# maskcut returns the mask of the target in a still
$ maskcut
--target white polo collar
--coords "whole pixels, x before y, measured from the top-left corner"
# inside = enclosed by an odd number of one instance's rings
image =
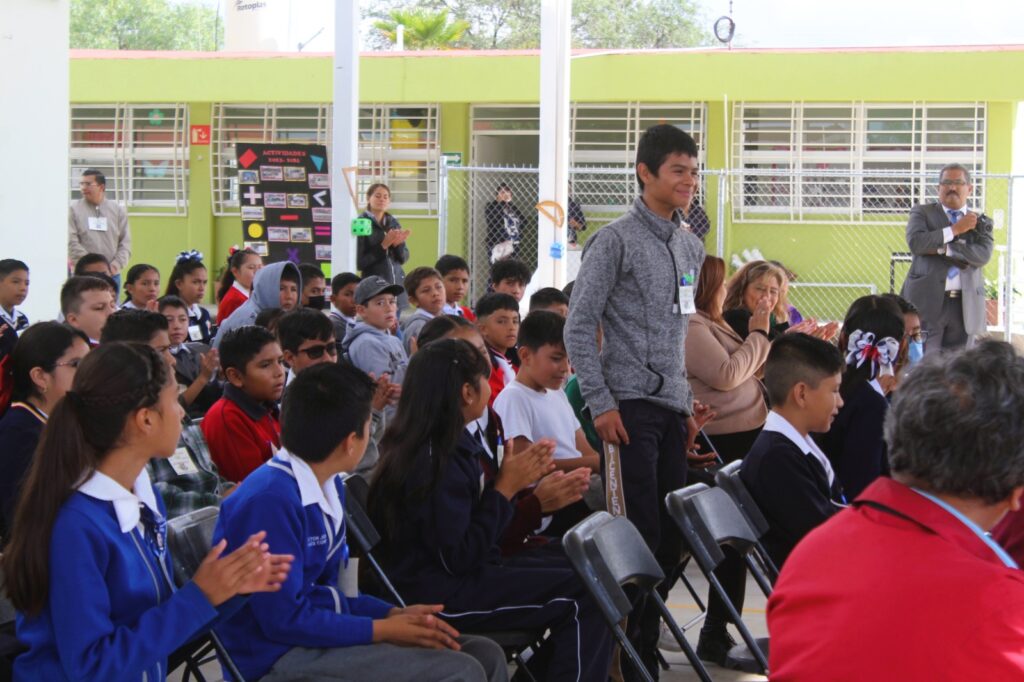
[[[139,503],[145,504],[157,517],[161,516],[147,470],[143,468],[134,483],[132,491],[126,489],[110,477],[97,470],[85,482],[78,486],[78,491],[95,499],[112,503],[122,533],[128,533],[139,525],[140,517]]]
[[[301,502],[304,507],[317,504],[325,515],[331,517],[334,527],[335,532],[340,528],[344,514],[336,483],[337,476],[332,476],[321,487],[314,473],[307,463],[299,457],[290,455],[283,447],[277,451],[274,458],[290,465],[299,489]]]
[[[870,386],[880,395],[884,398],[886,397],[885,392],[877,378],[869,382]]]
[[[195,303],[187,308],[187,315],[194,318],[201,319],[201,309],[198,303]]]
[[[243,286],[236,280],[232,284],[232,288],[233,288],[244,294],[248,298],[250,295],[250,291]]]
[[[770,410],[763,429],[765,431],[778,433],[786,437],[806,455],[811,456],[818,460],[826,473],[829,485],[833,485],[835,474],[827,457],[810,437],[805,437],[800,434],[791,423],[778,413]]]

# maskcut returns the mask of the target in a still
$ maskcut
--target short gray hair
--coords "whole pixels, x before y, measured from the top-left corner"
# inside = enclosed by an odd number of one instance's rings
[[[938,181],[941,182],[945,173],[949,171],[957,170],[962,172],[968,185],[972,183],[970,170],[962,164],[956,163],[950,163],[943,166],[939,172]]]
[[[930,357],[913,369],[898,391],[887,416],[884,429],[892,474],[906,474],[932,492],[982,500],[990,505],[1006,500],[1015,488],[1024,486],[1024,361],[1008,343],[986,340],[973,349]]]

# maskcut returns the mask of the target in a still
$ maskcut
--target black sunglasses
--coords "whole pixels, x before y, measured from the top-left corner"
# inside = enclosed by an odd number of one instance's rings
[[[307,347],[298,351],[300,353],[304,353],[311,359],[315,360],[321,358],[326,353],[333,357],[337,355],[337,346],[333,343],[327,343],[329,344],[324,344]]]

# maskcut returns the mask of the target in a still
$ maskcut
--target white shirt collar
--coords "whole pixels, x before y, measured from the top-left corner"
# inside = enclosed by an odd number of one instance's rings
[[[951,211],[959,211],[962,217],[967,214],[971,210],[969,204],[965,203],[965,205],[959,209],[955,209],[951,208],[940,202],[940,206],[941,206],[945,214],[948,216]]]
[[[201,318],[201,309],[198,303],[195,303],[187,308],[187,314],[191,317],[197,318]]]
[[[877,379],[869,381],[870,386],[880,395],[884,398],[886,395],[884,390]]]
[[[450,315],[462,316],[462,311],[458,304],[451,304],[446,302],[442,311],[444,315],[445,314]]]
[[[130,300],[124,302],[121,306],[121,309],[135,310],[139,310],[140,308],[134,304],[132,300],[128,299]]]
[[[765,431],[778,433],[786,437],[806,455],[812,456],[819,461],[825,472],[830,486],[834,483],[835,474],[827,457],[810,437],[803,437],[791,423],[778,413],[770,410],[763,429]]]
[[[248,298],[251,292],[244,287],[236,280],[232,284],[232,288],[236,289],[240,292],[244,294]]]
[[[95,471],[85,482],[78,486],[78,491],[95,499],[112,502],[121,531],[126,534],[138,526],[140,519],[139,503],[145,504],[157,517],[161,516],[147,470],[143,468],[134,483],[132,491],[127,490],[113,479],[99,471]]]
[[[276,459],[289,463],[299,488],[302,505],[306,507],[316,503],[325,515],[332,518],[335,532],[340,528],[344,514],[343,508],[336,485],[337,476],[331,476],[321,488],[314,473],[307,463],[299,457],[291,455],[282,447],[275,455]]]
[[[0,308],[0,319],[7,323],[13,330],[17,328],[18,312],[16,306],[12,308],[10,315],[7,312],[1,305]]]

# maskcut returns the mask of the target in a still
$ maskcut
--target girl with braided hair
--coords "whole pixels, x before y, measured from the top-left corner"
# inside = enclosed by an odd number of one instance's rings
[[[880,296],[871,295],[858,298],[847,311],[838,345],[846,360],[840,390],[843,403],[828,433],[819,436],[819,444],[828,457],[842,485],[848,500],[852,500],[877,477],[889,474],[887,450],[883,437],[883,426],[889,403],[888,395],[894,383],[894,371],[904,333],[904,319],[898,307],[892,300]]]
[[[17,635],[29,649],[16,658],[14,675],[18,679],[166,680],[168,655],[241,607],[235,595],[278,590],[289,570],[292,557],[269,555],[263,531],[251,536],[240,548],[223,558],[224,542],[215,544],[189,583],[176,588],[168,550],[164,505],[152,488],[145,466],[150,457],[170,457],[177,445],[182,415],[173,374],[159,353],[145,345],[115,342],[103,345],[82,359],[70,389],[50,414],[15,514],[12,536],[3,557],[7,593],[19,613]]]

